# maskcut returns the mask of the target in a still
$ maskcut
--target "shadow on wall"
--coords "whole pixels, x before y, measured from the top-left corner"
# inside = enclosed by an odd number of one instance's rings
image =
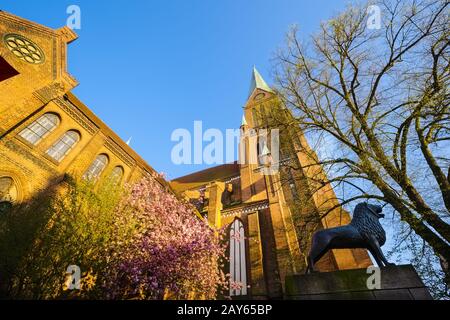
[[[35,244],[35,240],[40,233],[45,229],[52,215],[51,206],[51,200],[56,192],[56,187],[48,187],[47,189],[37,194],[29,201],[14,205],[11,202],[3,201],[0,208],[0,299],[7,299],[21,296],[20,291],[12,292],[19,287],[24,285],[24,279],[21,279],[21,270],[28,254]],[[19,281],[15,283],[16,279],[20,279]]]
[[[0,299],[91,299],[103,297],[100,286],[95,286],[96,280],[103,283],[104,278],[96,279],[102,269],[106,270],[108,261],[106,253],[113,238],[126,229],[128,225],[121,229],[116,227],[116,208],[125,190],[113,179],[99,182],[95,180],[75,179],[66,174],[61,184],[49,184],[46,190],[37,194],[29,201],[7,208],[0,217]],[[66,290],[68,266],[75,266],[79,268],[82,281],[82,290]]]

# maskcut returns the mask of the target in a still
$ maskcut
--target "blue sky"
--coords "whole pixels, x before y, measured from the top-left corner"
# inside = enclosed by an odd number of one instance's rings
[[[202,120],[204,129],[211,128],[225,129],[239,127],[242,115],[242,109],[248,94],[252,66],[256,66],[267,82],[271,83],[271,60],[277,48],[283,45],[285,34],[291,24],[298,24],[304,37],[316,31],[320,23],[345,7],[346,2],[334,0],[270,0],[176,0],[157,1],[119,0],[110,1],[102,0],[63,1],[45,0],[0,0],[0,9],[53,28],[64,26],[68,16],[66,10],[69,5],[78,5],[81,9],[81,30],[75,30],[80,38],[69,46],[69,71],[81,83],[73,92],[125,140],[132,136],[131,146],[156,170],[165,172],[170,179],[204,168],[204,165],[174,165],[171,160],[171,150],[175,143],[170,140],[173,130],[184,127],[192,132],[194,120]]]

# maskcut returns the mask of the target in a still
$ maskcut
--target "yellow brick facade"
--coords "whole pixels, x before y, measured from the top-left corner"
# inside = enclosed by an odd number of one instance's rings
[[[105,155],[108,160],[105,169],[101,171],[100,179],[109,176],[115,168],[123,168],[122,183],[135,181],[155,171],[86,106],[70,92],[78,83],[67,71],[67,46],[78,37],[67,27],[55,30],[39,25],[4,12],[0,12],[0,68],[4,73],[0,81],[0,203],[26,201],[42,190],[60,182],[67,173],[82,177],[99,155]],[[245,265],[245,269],[239,270],[239,278],[245,282],[245,287],[234,291],[232,295],[258,299],[283,297],[285,276],[304,271],[308,240],[299,234],[298,223],[307,214],[319,215],[328,205],[336,205],[334,193],[331,187],[312,195],[308,183],[308,176],[323,175],[322,168],[314,166],[307,172],[297,173],[296,186],[299,195],[305,197],[304,206],[296,211],[292,194],[281,182],[281,174],[272,177],[262,174],[257,164],[241,164],[229,164],[173,180],[171,185],[174,190],[191,200],[197,200],[201,194],[208,203],[199,209],[207,218],[211,225],[218,227],[234,225],[234,235],[243,234],[245,242],[229,242],[235,244],[232,250],[239,261],[230,263],[229,270],[232,263]],[[371,262],[366,252],[361,250],[342,250],[326,255],[318,264],[319,269],[324,271],[368,266]],[[276,96],[269,90],[254,88],[243,111],[247,122],[241,130],[257,129],[267,125],[267,117],[262,117],[257,124],[256,114],[262,113],[262,107],[276,103]],[[56,127],[35,144],[22,137],[20,133],[46,114],[56,115],[59,121]],[[69,130],[79,134],[79,140],[61,161],[51,157],[48,152]],[[321,227],[331,227],[349,222],[349,214],[338,208],[321,221]],[[233,185],[233,203],[226,208],[223,204],[223,196],[229,184]],[[22,55],[15,49],[16,43],[8,43],[8,39],[19,39],[17,43],[32,47]],[[288,144],[300,144],[309,149],[301,132],[294,132],[295,137]],[[302,165],[309,164],[311,160],[299,151],[291,156]],[[39,49],[38,60],[28,61],[23,57],[31,53]],[[245,147],[247,152],[251,141],[245,141]]]
[[[4,75],[9,70],[15,70],[17,74],[10,77],[6,75],[0,83],[0,180],[4,182],[4,191],[0,190],[0,201],[9,201],[20,202],[29,199],[42,190],[61,181],[66,173],[82,176],[100,154],[106,155],[108,160],[105,169],[101,171],[100,179],[110,175],[115,168],[119,167],[123,172],[122,183],[135,181],[154,170],[87,107],[70,92],[78,83],[67,71],[67,46],[78,37],[67,27],[55,30],[42,26],[4,12],[0,12],[0,42],[1,70]],[[36,145],[21,137],[20,133],[45,114],[56,114],[60,123]],[[69,129],[79,133],[80,139],[60,162],[48,155],[47,152]],[[25,42],[25,54],[38,50],[43,54],[43,60],[32,64],[12,49]],[[13,179],[13,185],[6,185],[9,179]],[[26,46],[29,42],[32,46],[28,51]],[[19,39],[12,42],[7,39]]]

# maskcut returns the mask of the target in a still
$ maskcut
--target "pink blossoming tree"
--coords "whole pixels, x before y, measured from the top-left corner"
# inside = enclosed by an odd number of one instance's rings
[[[225,247],[222,238],[222,232],[212,229],[206,222],[195,215],[193,207],[186,202],[181,201],[163,187],[155,178],[149,178],[144,179],[132,187],[131,192],[119,204],[116,210],[116,216],[115,224],[120,225],[134,225],[127,232],[132,233],[127,235],[117,234],[111,244],[108,260],[110,261],[102,284],[107,293],[108,298],[119,299],[134,299],[192,298],[215,299],[220,292],[228,286],[226,278],[222,271],[225,252]],[[124,228],[117,228],[123,232]]]

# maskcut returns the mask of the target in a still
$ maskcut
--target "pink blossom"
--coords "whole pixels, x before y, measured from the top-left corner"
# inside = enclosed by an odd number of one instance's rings
[[[188,203],[178,199],[157,181],[149,177],[132,186],[130,194],[121,202],[116,211],[117,223],[122,225],[127,223],[133,225],[131,241],[124,243],[112,240],[110,254],[111,262],[105,282],[104,287],[110,298],[128,298],[161,299],[168,292],[180,298],[185,298],[193,292],[199,297],[210,299],[217,298],[219,286],[224,289],[227,285],[226,276],[221,272],[220,261],[224,259],[225,251],[225,245],[221,240],[223,232],[211,228],[206,221],[199,219],[194,213],[193,207]]]

